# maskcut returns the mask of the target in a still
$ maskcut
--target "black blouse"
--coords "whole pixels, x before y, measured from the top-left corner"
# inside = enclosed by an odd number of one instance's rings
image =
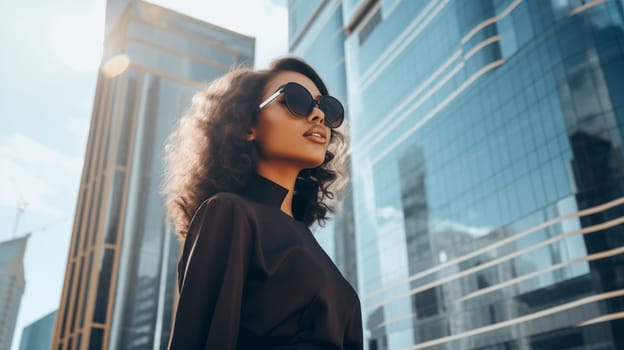
[[[168,349],[363,349],[363,344],[360,302],[356,293],[318,243],[304,223],[282,212],[280,207],[289,190],[266,178],[255,174],[242,194],[221,192],[202,202],[191,221],[178,266],[178,283],[180,297]]]

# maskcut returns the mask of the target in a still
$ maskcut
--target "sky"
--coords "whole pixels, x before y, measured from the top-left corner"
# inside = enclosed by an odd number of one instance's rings
[[[84,155],[98,69],[102,51],[104,24],[105,0],[22,0],[18,1],[0,0],[0,43],[2,50],[0,57],[0,242],[31,232],[25,255],[25,273],[26,285],[13,338],[12,350],[18,350],[22,328],[58,308],[63,281]],[[284,0],[151,0],[150,2],[185,14],[256,38],[256,68],[266,67],[272,58],[287,53],[287,14]],[[17,215],[19,206],[25,208],[17,221]]]

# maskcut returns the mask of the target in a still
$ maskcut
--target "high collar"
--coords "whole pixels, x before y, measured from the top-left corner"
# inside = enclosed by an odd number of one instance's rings
[[[285,198],[288,193],[288,189],[267,178],[256,173],[253,173],[250,177],[245,187],[242,192],[242,195],[254,201],[280,209]]]

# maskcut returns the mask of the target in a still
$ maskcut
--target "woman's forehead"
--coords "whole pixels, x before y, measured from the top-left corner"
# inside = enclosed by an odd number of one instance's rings
[[[314,98],[318,98],[321,94],[318,88],[311,79],[304,75],[300,73],[291,71],[283,71],[277,73],[267,84],[265,87],[264,92],[265,97],[270,95],[274,92],[281,86],[289,82],[294,82],[298,83],[306,88]]]

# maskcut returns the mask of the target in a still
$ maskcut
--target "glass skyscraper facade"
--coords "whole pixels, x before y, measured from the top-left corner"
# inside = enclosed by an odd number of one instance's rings
[[[102,65],[98,78],[91,122],[61,301],[54,333],[53,350],[89,349],[166,349],[168,342],[177,292],[176,277],[179,243],[166,217],[164,199],[160,192],[162,182],[164,146],[178,119],[190,105],[191,97],[208,82],[224,74],[233,66],[253,66],[255,39],[236,33],[143,1],[113,1],[107,12],[111,17],[105,38]]]
[[[624,2],[619,0],[422,0],[343,0],[342,5],[347,96],[351,139],[353,203],[357,257],[357,282],[362,304],[367,349],[624,349],[624,162],[622,141],[624,127]],[[318,1],[320,9],[289,2],[290,23],[301,26],[301,13],[318,14],[335,4],[331,1]],[[333,54],[330,37],[316,36],[315,41],[330,40],[321,52],[300,52],[304,58]],[[310,60],[314,64],[328,66],[328,62]]]

